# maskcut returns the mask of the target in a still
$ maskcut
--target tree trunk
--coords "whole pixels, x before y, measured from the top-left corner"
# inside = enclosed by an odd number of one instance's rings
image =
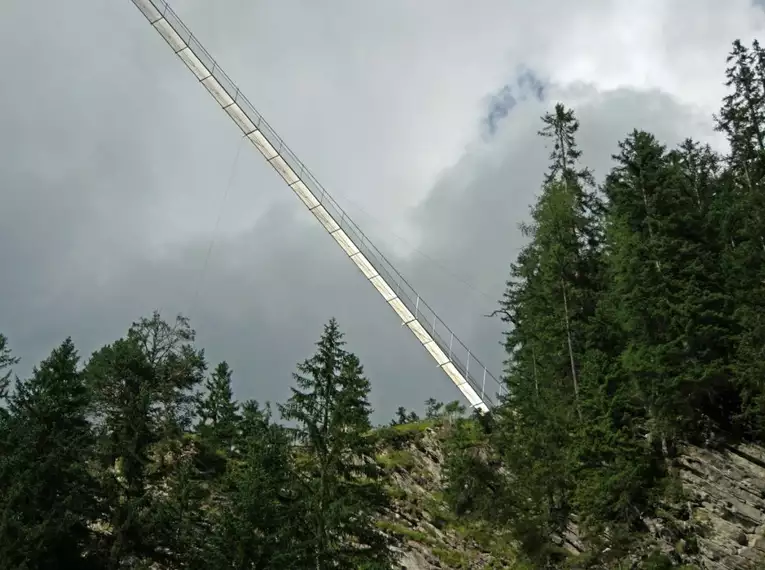
[[[564,305],[564,313],[568,348],[574,391],[576,408],[579,419],[582,420],[581,410],[579,404],[579,392],[578,381],[574,356],[568,308],[568,302],[565,282],[561,279]]]
[[[642,175],[641,173],[640,189],[644,204],[645,212],[646,224],[648,231],[649,239],[653,242],[653,232],[650,223],[650,217],[649,208],[646,191],[642,179]],[[661,272],[661,265],[659,261],[655,259],[654,263],[660,274]]]

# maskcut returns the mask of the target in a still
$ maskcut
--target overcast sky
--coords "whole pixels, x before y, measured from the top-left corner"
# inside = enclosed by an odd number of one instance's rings
[[[169,317],[179,311],[189,314],[211,361],[228,360],[234,369],[236,396],[270,401],[287,398],[295,364],[309,356],[326,320],[335,315],[370,377],[378,421],[390,417],[397,406],[419,407],[428,396],[451,400],[460,394],[335,244],[195,80],[129,0],[0,0],[0,328],[23,361],[22,374],[70,334],[84,355],[122,335],[132,321],[156,308]],[[479,0],[360,1],[356,0],[174,0],[171,5],[267,119],[424,297],[497,375],[501,371],[501,324],[485,318],[501,295],[509,266],[522,243],[517,228],[539,189],[548,151],[537,135],[540,116],[558,100],[574,106],[582,124],[580,141],[585,159],[601,179],[619,140],[635,127],[652,130],[670,145],[690,136],[719,145],[710,117],[720,103],[726,55],[734,38],[750,41],[765,34],[765,11],[751,0]]]

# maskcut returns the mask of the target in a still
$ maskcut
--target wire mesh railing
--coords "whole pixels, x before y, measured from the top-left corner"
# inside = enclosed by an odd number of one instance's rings
[[[369,240],[359,226],[348,216],[344,210],[255,108],[186,26],[181,19],[164,0],[131,0],[153,25],[163,18],[179,37],[170,39],[162,34],[178,55],[188,48],[206,69],[202,71],[192,69],[200,81],[204,81],[203,72],[209,73],[218,83],[229,98],[237,105],[296,174],[369,261],[374,268],[392,288],[402,302],[429,334],[488,407],[493,407],[497,396],[502,394],[503,386],[497,379],[423,299],[379,249]],[[219,102],[223,95],[214,93]]]

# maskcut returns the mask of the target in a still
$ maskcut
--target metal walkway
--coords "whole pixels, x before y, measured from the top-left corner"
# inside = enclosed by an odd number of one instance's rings
[[[498,391],[501,395],[502,386],[496,379],[425,302],[385,257],[369,240],[255,109],[164,0],[132,0],[149,22],[244,134],[282,178],[396,313],[466,398],[472,408],[486,413],[493,404]]]

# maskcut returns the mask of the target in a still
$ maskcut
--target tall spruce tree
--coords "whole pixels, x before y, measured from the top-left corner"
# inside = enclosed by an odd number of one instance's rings
[[[159,528],[168,522],[158,517],[162,495],[156,491],[163,483],[183,449],[183,434],[192,426],[196,389],[202,381],[206,367],[203,353],[193,348],[194,332],[181,316],[172,327],[155,312],[151,318],[143,318],[131,326],[126,337],[102,348],[92,356],[86,367],[86,374],[93,393],[93,414],[96,420],[98,439],[98,451],[102,480],[110,510],[108,516],[111,533],[103,537],[103,550],[107,568],[116,569],[122,565],[172,561],[173,553],[168,551],[169,546],[157,542],[164,535]]]
[[[71,339],[67,339],[33,370],[32,378],[24,381],[17,380],[15,390],[8,402],[8,417],[0,437],[3,452],[0,458],[0,568],[8,570],[22,568],[36,569],[81,568],[94,568],[92,535],[88,525],[99,518],[98,491],[89,463],[93,449],[93,438],[87,416],[88,392],[78,369],[78,354]]]
[[[206,555],[206,544],[210,537],[213,527],[207,507],[210,502],[210,490],[205,471],[200,469],[198,458],[199,454],[198,446],[188,440],[171,452],[172,467],[168,469],[161,482],[162,493],[157,496],[150,497],[152,513],[146,527],[152,531],[151,541],[162,553],[162,568],[182,568],[188,570],[204,570],[210,567]]]
[[[205,541],[206,561],[209,567],[245,570],[280,568],[313,569],[314,558],[312,553],[301,547],[305,529],[305,514],[295,484],[295,472],[291,456],[289,435],[286,429],[272,421],[269,408],[261,409],[255,401],[244,402],[235,440],[236,452],[229,462],[212,515],[212,532]]]
[[[736,40],[728,57],[728,67],[726,71],[726,86],[732,91],[723,99],[723,104],[717,119],[717,129],[727,135],[731,148],[730,163],[738,178],[742,191],[754,199],[757,193],[756,188],[765,173],[763,169],[763,155],[765,151],[765,84],[763,80],[765,68],[765,55],[758,43],[752,51],[742,44],[740,40]],[[757,222],[762,230],[763,220],[758,218]]]
[[[561,533],[568,520],[573,482],[570,466],[572,437],[584,420],[582,409],[582,366],[590,339],[591,324],[601,287],[601,269],[602,229],[600,225],[601,203],[595,192],[591,172],[580,164],[581,153],[575,143],[579,125],[573,112],[558,103],[553,113],[544,115],[541,135],[552,142],[550,165],[539,200],[532,210],[532,223],[521,228],[530,240],[511,269],[511,277],[499,310],[512,328],[506,335],[507,367],[505,376],[508,392],[498,418],[497,443],[502,448],[503,458],[514,478],[512,503],[515,509],[512,525],[525,550],[540,564],[552,563],[555,555],[548,547],[554,534]]]
[[[238,416],[238,403],[233,399],[232,380],[232,372],[228,364],[224,361],[219,364],[205,382],[205,395],[201,401],[199,407],[200,430],[222,445],[230,445],[235,433]]]
[[[539,133],[553,142],[549,168],[540,198],[532,211],[532,223],[522,226],[523,234],[531,240],[513,266],[500,311],[513,328],[506,336],[506,347],[510,357],[510,382],[517,371],[520,383],[530,385],[520,377],[531,379],[532,394],[539,393],[542,373],[554,376],[564,392],[569,393],[574,408],[578,407],[580,359],[587,344],[588,321],[594,313],[601,284],[600,257],[602,234],[599,217],[603,207],[594,190],[592,174],[578,163],[582,153],[577,148],[575,137],[579,124],[572,111],[558,103],[554,111],[541,118],[545,126]],[[528,391],[525,387],[512,385],[509,391],[513,399]]]
[[[532,238],[536,256],[535,277],[541,287],[547,288],[557,308],[555,318],[562,323],[562,332],[556,334],[565,337],[565,350],[568,361],[568,375],[576,406],[579,406],[579,362],[587,344],[587,322],[594,313],[601,285],[600,258],[602,231],[600,220],[603,206],[595,191],[592,173],[580,164],[581,152],[575,143],[579,125],[573,111],[558,103],[553,112],[542,117],[543,127],[539,134],[553,143],[549,167],[542,194],[532,214],[533,224],[527,229]]]
[[[468,520],[485,519],[506,524],[511,519],[505,514],[507,509],[505,493],[508,481],[497,469],[500,464],[495,450],[491,443],[491,424],[494,417],[488,415],[478,418],[460,418],[451,426],[444,440],[444,498],[456,514]]]
[[[9,346],[7,337],[0,333],[0,401],[6,398],[11,376],[11,367],[19,362],[17,358],[13,356]]]
[[[199,420],[196,431],[199,435],[199,452],[197,460],[208,475],[213,480],[225,472],[227,459],[230,455],[235,442],[239,419],[239,403],[233,398],[232,381],[232,371],[226,362],[220,362],[205,382],[205,394],[200,399],[197,413]]]
[[[754,42],[751,49],[736,41],[729,56],[726,76],[729,93],[724,99],[717,120],[717,129],[726,134],[730,147],[727,172],[715,205],[716,218],[720,223],[726,247],[723,260],[728,278],[727,288],[733,299],[738,330],[734,377],[743,402],[742,414],[739,420],[743,428],[751,435],[761,438],[765,431],[765,381],[765,302],[765,162],[765,52],[758,42]]]
[[[610,258],[613,274],[612,294],[618,301],[618,316],[626,341],[621,361],[625,371],[633,379],[650,417],[649,432],[665,442],[700,427],[706,419],[723,420],[728,404],[717,397],[727,392],[730,380],[726,339],[730,334],[730,310],[726,304],[725,280],[720,271],[720,255],[715,253],[716,239],[710,238],[704,211],[698,208],[699,189],[692,186],[699,173],[689,164],[694,152],[689,146],[682,152],[669,152],[649,133],[636,131],[621,144],[616,167],[607,179],[605,190],[609,198]],[[706,187],[702,192],[708,196],[711,191]]]
[[[287,403],[280,408],[284,418],[297,424],[293,432],[295,439],[307,456],[301,478],[301,492],[307,523],[307,535],[304,545],[316,570],[354,570],[366,564],[381,569],[392,567],[393,561],[389,539],[376,529],[375,518],[389,503],[380,479],[381,470],[371,458],[373,454],[373,443],[368,436],[370,428],[368,395],[370,386],[357,357],[343,349],[344,343],[336,322],[333,318],[325,327],[315,355],[298,366],[299,374],[294,375],[297,385]]]

